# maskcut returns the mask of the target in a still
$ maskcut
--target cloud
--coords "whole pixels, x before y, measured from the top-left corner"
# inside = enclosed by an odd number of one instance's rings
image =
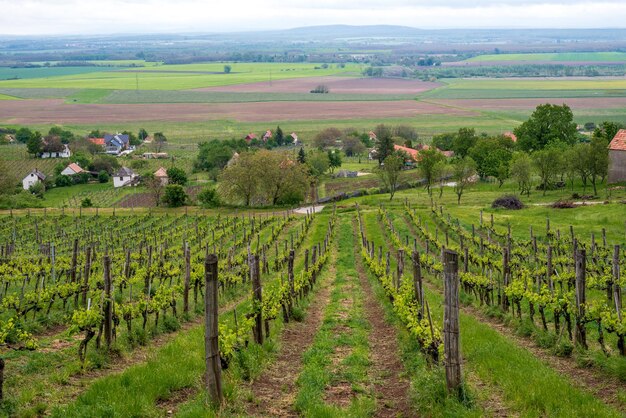
[[[332,24],[396,24],[424,28],[477,28],[590,27],[623,27],[626,5],[623,0],[604,0],[596,2],[587,0],[474,0],[470,6],[466,0],[442,0],[437,2],[424,0],[312,0],[243,0],[227,2],[218,2],[198,0],[179,0],[175,2],[167,0],[0,0],[0,32],[7,34],[33,35],[52,34],[105,34],[147,32],[191,32],[244,31],[289,28],[300,26]]]

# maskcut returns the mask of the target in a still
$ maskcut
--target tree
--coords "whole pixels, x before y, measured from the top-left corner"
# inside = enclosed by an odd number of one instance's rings
[[[338,140],[340,140],[342,136],[342,133],[339,129],[332,127],[325,129],[317,134],[314,138],[313,141],[314,146],[319,149],[322,150],[335,146]]]
[[[98,179],[99,183],[108,183],[110,178],[109,174],[104,170],[101,170],[98,174]]]
[[[254,153],[249,151],[247,152],[242,152],[237,160],[232,164],[224,169],[219,177],[219,192],[226,200],[235,201],[243,200],[245,206],[250,206],[258,193],[260,180],[264,175],[265,168],[262,161],[254,158]]]
[[[124,135],[128,135],[129,139],[129,144],[132,146],[137,146],[141,145],[142,141],[133,133],[129,131],[126,130],[121,133]]]
[[[609,156],[608,151],[608,146],[609,142],[602,136],[594,136],[589,145],[589,152],[587,156],[587,162],[589,169],[589,177],[593,186],[594,195],[597,195],[597,181],[599,180],[603,182],[608,173]]]
[[[144,141],[146,140],[149,135],[149,134],[144,128],[140,128],[142,129],[139,129],[137,136],[139,140]]]
[[[341,155],[338,151],[334,150],[328,150],[328,154],[329,168],[331,175],[333,173],[335,168],[337,168],[341,167],[342,163]]]
[[[199,153],[193,167],[197,170],[209,172],[213,179],[217,178],[219,170],[223,169],[231,159],[234,154],[235,150],[227,141],[211,140],[211,141],[198,144],[199,149]]]
[[[159,206],[162,200],[163,195],[165,191],[165,187],[160,179],[155,176],[154,173],[149,172],[141,176],[141,181],[143,185],[147,188],[153,199],[156,205]]]
[[[481,178],[493,177],[497,178],[501,186],[508,176],[509,166],[512,155],[513,142],[510,139],[497,137],[491,138],[482,138],[478,139],[475,145],[470,149],[468,154],[476,163],[477,171]]]
[[[347,157],[358,156],[365,152],[366,149],[360,138],[355,136],[350,135],[346,137],[342,140],[342,148],[344,152]]]
[[[389,192],[390,194],[390,200],[392,200],[399,184],[399,179],[404,163],[404,158],[398,154],[393,154],[386,157],[382,164],[375,170],[381,181]]]
[[[562,105],[544,104],[538,106],[529,119],[516,128],[514,132],[518,139],[517,144],[520,149],[526,151],[531,151],[544,149],[548,144],[559,141],[572,146],[576,142],[577,136],[577,125],[573,121],[573,114],[570,108],[565,104]]]
[[[202,190],[197,196],[198,202],[204,207],[217,207],[220,203],[218,194],[215,188],[211,187],[207,187]]]
[[[183,186],[176,184],[171,185],[166,185],[163,197],[163,202],[170,207],[179,207],[184,205],[187,199],[187,195]]]
[[[15,135],[15,137],[16,141],[22,143],[26,144],[31,138],[34,134],[30,129],[26,128],[22,128],[18,129]]]
[[[416,131],[413,127],[405,125],[400,125],[396,127],[395,127],[393,131],[395,136],[405,139],[405,140],[414,141],[418,139],[418,135]]]
[[[422,151],[420,155],[419,167],[421,175],[425,182],[427,190],[429,195],[433,194],[432,193],[431,187],[436,179],[436,174],[437,164],[445,160],[445,157],[440,152],[433,148]]]
[[[464,191],[468,185],[472,184],[473,178],[476,174],[476,164],[471,157],[464,157],[464,158],[456,160],[453,166],[453,178],[455,183],[454,190],[457,196],[457,204],[460,205],[461,198]]]
[[[435,135],[432,139],[432,145],[437,148],[441,150],[448,151],[453,149],[453,142],[455,137],[455,133],[445,133],[443,134]]]
[[[41,137],[40,137],[33,135],[26,141],[28,155],[29,154],[35,156],[41,153],[42,151],[43,146]]]
[[[293,160],[292,154],[285,152],[280,152],[260,151],[255,156],[259,164],[264,167],[264,172],[262,177],[259,182],[259,187],[263,194],[262,198],[266,203],[274,205],[285,203],[296,203],[303,200],[307,189],[310,183],[308,172],[308,167]]]
[[[306,155],[303,147],[300,147],[299,151],[298,152],[297,161],[302,164],[304,164],[306,161]]]
[[[532,161],[529,155],[524,152],[517,152],[513,154],[510,166],[510,172],[511,176],[517,183],[521,194],[529,196],[532,186]]]
[[[463,157],[467,156],[470,149],[476,144],[477,138],[474,128],[460,128],[454,138],[452,142],[452,150],[454,150],[456,156]]]
[[[167,173],[168,179],[169,184],[178,184],[182,186],[186,185],[188,180],[187,176],[184,170],[176,167],[172,167],[167,169]]]
[[[307,156],[307,163],[310,172],[313,177],[318,178],[328,171],[330,164],[327,153],[322,152],[319,151],[311,153]]]
[[[155,132],[153,136],[153,144],[155,151],[155,152],[160,153],[165,146],[167,142],[167,139],[165,135],[161,132]]]
[[[433,178],[438,182],[439,186],[439,198],[441,199],[445,185],[448,179],[451,175],[451,168],[449,164],[444,160],[437,162],[433,168]]]
[[[380,124],[375,127],[374,132],[376,136],[377,140],[376,151],[379,164],[383,162],[386,158],[388,156],[394,153],[395,149],[391,129],[383,124]]]
[[[561,154],[557,148],[547,148],[534,152],[532,155],[533,162],[541,181],[541,186],[543,190],[543,194],[545,197],[546,190],[552,187],[556,176],[560,169],[560,162]]]
[[[585,193],[590,174],[590,166],[588,162],[588,157],[590,153],[590,144],[586,143],[580,143],[575,145],[572,149],[572,154],[568,157],[573,159],[569,163],[573,166],[573,170],[575,170],[580,178],[583,185],[583,193]]]
[[[276,128],[274,139],[277,145],[280,146],[284,145],[285,141],[284,134],[280,126],[277,126],[277,130]]]
[[[594,129],[593,137],[600,137],[606,139],[607,143],[611,141],[615,136],[619,130],[623,128],[623,125],[620,123],[607,121],[603,121],[598,127]]]
[[[42,145],[42,151],[51,153],[60,152],[64,150],[64,145],[62,141],[61,137],[54,135],[49,135],[43,138]]]
[[[225,74],[229,74],[230,73],[232,69],[231,65],[224,65],[223,69]]]
[[[117,158],[110,155],[99,155],[90,163],[88,167],[90,171],[98,172],[102,171],[106,171],[111,176],[116,170],[120,168],[120,164]]]

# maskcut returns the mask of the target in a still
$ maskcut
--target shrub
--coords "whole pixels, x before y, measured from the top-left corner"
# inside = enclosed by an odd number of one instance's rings
[[[103,170],[99,172],[98,177],[98,181],[101,183],[108,183],[108,182],[110,178],[109,174],[105,171]]]
[[[492,208],[500,208],[512,210],[518,210],[523,208],[524,204],[520,201],[518,197],[514,195],[505,195],[498,198],[492,202]]]
[[[175,184],[173,185],[167,185],[165,189],[163,200],[164,203],[171,207],[179,207],[184,205],[187,199],[187,196],[184,188],[180,185]]]
[[[86,208],[94,207],[93,206],[93,204],[90,198],[86,197],[88,198],[84,198],[81,202],[81,207]]]
[[[219,201],[219,197],[217,191],[211,187],[206,187],[197,195],[197,199],[200,204],[205,207],[214,207],[219,206],[220,202]]]

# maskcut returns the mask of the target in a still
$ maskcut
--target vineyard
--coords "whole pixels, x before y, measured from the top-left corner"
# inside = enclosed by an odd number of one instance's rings
[[[2,413],[8,416],[213,416],[219,413],[223,416],[622,416],[626,411],[626,322],[621,293],[625,285],[626,251],[610,241],[623,234],[600,227],[590,236],[582,236],[575,227],[546,219],[544,230],[503,228],[499,213],[476,212],[472,222],[443,207],[420,204],[415,198],[395,203],[380,205],[376,200],[325,208],[321,213],[149,213],[124,210],[103,214],[93,211],[1,215],[0,220],[0,322]]]

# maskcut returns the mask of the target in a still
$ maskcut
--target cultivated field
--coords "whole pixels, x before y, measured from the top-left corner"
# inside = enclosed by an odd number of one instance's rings
[[[626,53],[622,52],[579,52],[565,53],[538,53],[510,54],[506,53],[502,54],[489,54],[476,56],[463,61],[466,62],[488,62],[511,61],[522,61],[545,62],[553,63],[572,62],[587,62],[591,63],[598,62],[613,62],[615,63],[626,62]]]

